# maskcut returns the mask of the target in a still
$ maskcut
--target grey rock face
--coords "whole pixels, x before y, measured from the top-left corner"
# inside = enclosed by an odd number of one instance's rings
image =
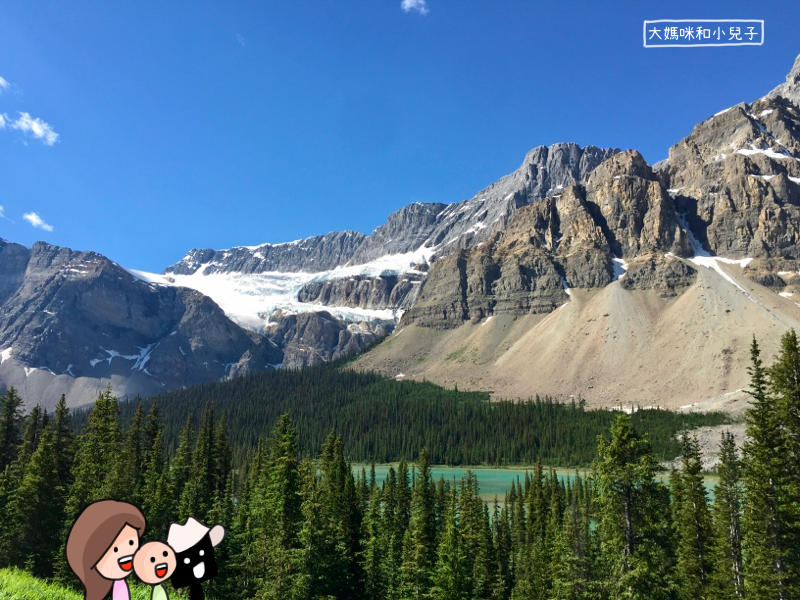
[[[391,214],[385,223],[374,230],[364,241],[349,260],[349,264],[362,264],[386,255],[397,254],[403,254],[415,251],[430,241],[431,234],[437,226],[440,214],[449,206],[441,203],[412,203]]]
[[[333,306],[382,310],[386,309],[405,310],[413,304],[422,282],[423,274],[407,273],[403,275],[386,275],[372,278],[359,276],[329,280],[322,282],[312,282],[304,286],[298,294],[298,301]]]
[[[204,269],[204,274],[237,272],[249,274],[275,271],[284,272],[319,272],[332,269],[349,261],[355,251],[366,239],[366,235],[356,232],[347,231],[331,233],[282,244],[265,244],[254,247],[240,247],[216,251],[208,249],[190,251],[181,261],[165,270],[165,274],[188,275],[194,274],[202,265],[212,263]]]
[[[717,255],[738,258],[775,256],[794,249],[800,239],[800,109],[782,97],[762,99],[750,105],[737,105],[699,124],[690,136],[671,148],[668,166],[658,173],[675,198],[676,204],[703,245]]]
[[[790,72],[786,77],[786,81],[778,86],[768,94],[768,98],[774,98],[778,96],[782,96],[798,106],[800,106],[800,55],[798,55]]]
[[[622,284],[629,289],[657,289],[664,295],[672,295],[693,282],[696,271],[680,261],[663,258],[666,253],[687,257],[693,255],[688,232],[682,229],[674,202],[637,151],[626,151],[611,157],[591,173],[582,184],[572,184],[553,196],[518,210],[504,231],[493,235],[487,242],[434,262],[414,307],[402,317],[401,324],[413,323],[436,328],[455,328],[467,320],[477,320],[497,314],[521,315],[550,312],[568,300],[568,289],[602,287],[614,281],[614,255],[628,258],[645,257],[633,262]]]
[[[585,183],[587,202],[591,203],[590,211],[597,223],[603,230],[615,255],[625,258],[631,258],[641,253],[655,249],[663,249],[680,256],[692,256],[692,250],[688,235],[679,225],[679,219],[673,200],[661,184],[652,170],[637,151],[626,151],[606,161],[588,176]]]
[[[654,289],[661,291],[662,296],[676,296],[696,281],[697,275],[696,269],[682,261],[665,258],[662,254],[654,254],[640,257],[628,265],[625,275],[620,281],[621,285],[626,289],[632,290],[637,289],[643,290]]]
[[[288,314],[278,311],[273,317],[273,324],[267,333],[268,339],[283,349],[282,368],[300,368],[346,357],[359,352],[377,340],[387,335],[393,326],[394,322],[375,323],[348,324],[336,319],[328,312],[316,312],[297,314]]]
[[[7,244],[0,251],[0,268],[6,271],[13,267],[18,283],[0,306],[0,348],[9,352],[0,365],[0,378],[7,387],[14,385],[22,390],[27,404],[42,402],[45,407],[52,407],[60,395],[48,396],[50,388],[65,390],[71,405],[94,401],[95,396],[86,393],[86,386],[75,385],[80,379],[111,383],[116,393],[123,395],[146,394],[226,377],[231,366],[241,362],[245,354],[253,358],[251,367],[266,368],[266,364],[281,360],[279,352],[263,338],[232,323],[211,299],[186,288],[151,285],[141,281],[101,255],[37,243],[30,249],[21,281],[18,276],[20,263],[26,252]],[[10,252],[13,259],[5,260]]]
[[[543,198],[559,189],[582,179],[602,162],[620,150],[588,146],[583,148],[573,143],[560,143],[547,147],[541,145],[528,153],[519,169],[486,188],[469,200],[448,205],[437,203],[413,203],[392,214],[384,225],[379,226],[368,236],[354,232],[337,232],[283,244],[266,244],[255,247],[239,247],[226,250],[192,250],[178,263],[164,270],[168,274],[193,274],[205,263],[205,274],[224,272],[259,273],[272,271],[289,272],[321,272],[340,266],[362,264],[386,255],[411,253],[423,246],[431,247],[438,246],[437,255],[445,255],[487,239],[492,233],[503,229],[517,209]]]
[[[592,146],[583,148],[573,143],[558,143],[549,147],[540,146],[530,151],[519,168],[481,191],[469,200],[448,205],[420,205],[426,208],[426,218],[410,230],[415,232],[399,241],[395,237],[405,229],[392,226],[394,218],[371,234],[354,258],[354,262],[365,262],[386,254],[382,242],[387,236],[393,240],[392,253],[411,252],[423,246],[437,247],[437,256],[444,256],[486,240],[495,232],[504,229],[515,212],[522,207],[542,199],[583,178],[606,159],[618,153],[618,149],[603,149]]]
[[[30,258],[30,250],[22,245],[16,244],[0,239],[0,305],[16,292],[22,285],[24,281],[26,268]]]

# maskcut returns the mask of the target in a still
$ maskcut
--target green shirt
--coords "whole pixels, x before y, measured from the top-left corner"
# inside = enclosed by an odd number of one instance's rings
[[[168,600],[168,596],[162,585],[159,584],[153,587],[152,590],[151,600]]]

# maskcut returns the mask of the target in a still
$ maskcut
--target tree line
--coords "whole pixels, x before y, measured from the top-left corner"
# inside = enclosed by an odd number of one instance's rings
[[[61,547],[70,523],[86,504],[107,497],[139,503],[148,521],[148,537],[162,538],[169,523],[189,516],[226,526],[229,534],[218,548],[219,576],[207,584],[209,597],[236,599],[551,600],[660,600],[731,599],[786,600],[800,597],[800,360],[800,343],[792,330],[782,338],[781,350],[771,367],[764,366],[756,340],[751,346],[750,389],[754,401],[747,413],[748,440],[740,450],[729,433],[721,435],[719,479],[711,502],[704,483],[698,441],[687,432],[680,437],[681,458],[664,484],[653,447],[628,414],[618,414],[598,440],[589,477],[560,478],[539,463],[516,482],[502,500],[487,504],[480,498],[478,477],[470,471],[459,482],[431,479],[429,452],[420,451],[413,466],[403,461],[379,484],[372,470],[354,474],[341,435],[329,432],[315,457],[303,456],[299,429],[287,413],[278,418],[269,437],[259,439],[251,459],[233,469],[228,420],[208,404],[198,425],[184,421],[174,455],[166,452],[160,406],[155,403],[147,414],[138,406],[126,428],[120,426],[120,405],[108,391],[99,397],[79,438],[74,437],[63,398],[52,417],[36,409],[23,420],[18,395],[9,389],[0,411],[0,566],[16,565],[43,577],[69,578]]]
[[[282,414],[289,412],[298,431],[299,452],[306,458],[318,452],[332,428],[342,435],[345,454],[352,460],[369,464],[413,460],[424,446],[433,464],[464,465],[533,465],[537,460],[554,467],[589,466],[594,458],[597,435],[607,432],[617,412],[609,410],[587,410],[580,398],[564,403],[547,396],[518,401],[491,401],[488,393],[446,389],[428,382],[398,381],[373,373],[362,373],[340,368],[341,364],[325,364],[300,370],[282,370],[254,373],[224,382],[206,384],[154,397],[163,414],[164,440],[168,448],[175,449],[187,417],[198,421],[204,406],[211,403],[228,421],[234,464],[238,466],[251,459],[259,438],[272,429]],[[677,413],[667,410],[639,410],[632,416],[634,425],[647,432],[654,452],[659,460],[671,460],[681,451],[675,434],[686,428],[727,423],[726,414]],[[125,424],[130,423],[141,401],[120,402],[120,420]],[[78,432],[85,425],[88,412],[76,411],[74,422]]]

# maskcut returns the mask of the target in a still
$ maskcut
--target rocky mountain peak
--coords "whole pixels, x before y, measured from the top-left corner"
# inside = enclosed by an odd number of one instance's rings
[[[800,106],[800,55],[798,55],[791,70],[787,76],[786,81],[772,90],[768,96],[770,98],[781,96],[791,101],[796,105]]]
[[[610,181],[616,178],[625,177],[638,177],[642,179],[653,181],[657,179],[651,167],[644,159],[638,151],[634,150],[627,150],[614,155],[603,162],[589,174],[586,180],[586,186],[591,188],[602,182]]]
[[[739,104],[714,115],[696,126],[691,134],[670,149],[668,164],[658,173],[674,198],[679,210],[703,246],[715,254],[731,258],[762,258],[779,256],[796,247],[800,239],[800,231],[796,224],[800,214],[800,109],[782,95],[763,97],[752,104]]]
[[[432,231],[436,226],[439,216],[448,205],[441,203],[428,203],[414,202],[390,214],[386,223],[376,228],[366,239],[349,260],[349,264],[362,264],[386,255],[395,254],[403,254],[417,250],[429,240]]]
[[[319,272],[332,269],[347,262],[367,237],[363,233],[352,231],[342,231],[312,237],[285,243],[273,244],[266,243],[258,246],[242,246],[225,250],[197,249],[191,251],[179,262],[165,270],[164,274],[191,275],[202,269],[202,274],[223,273],[238,273],[253,274],[276,271],[285,272]]]

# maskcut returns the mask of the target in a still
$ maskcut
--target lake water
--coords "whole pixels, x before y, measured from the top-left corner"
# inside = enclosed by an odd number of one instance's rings
[[[512,482],[520,481],[524,486],[525,472],[534,473],[534,467],[504,468],[474,467],[470,469],[477,475],[481,498],[487,501],[493,501],[496,494],[502,504],[505,495],[511,488]],[[441,476],[452,485],[454,481],[457,485],[469,469],[465,467],[453,467],[433,466],[431,470],[433,482],[437,482]],[[375,465],[376,479],[380,485],[386,479],[390,465]],[[557,469],[556,471],[559,478],[571,480],[575,474],[575,470]],[[353,465],[354,474],[360,474],[363,466],[369,478],[370,465]],[[585,475],[586,471],[580,471],[581,476]],[[397,469],[396,463],[393,468]]]
[[[524,484],[525,472],[534,473],[534,467],[497,468],[479,467],[470,468],[477,476],[481,497],[487,501],[494,501],[495,494],[501,504],[504,500],[505,494],[510,490],[512,483],[518,481]],[[435,466],[431,468],[433,482],[438,482],[441,475],[452,484],[454,480],[457,485],[467,471],[467,467],[451,467]],[[386,479],[390,465],[375,465],[376,479],[380,485]],[[709,492],[709,499],[713,499],[713,487],[719,479],[715,476],[705,476],[705,484]],[[557,476],[561,479],[571,480],[575,475],[575,470],[561,469],[556,469]],[[367,477],[369,477],[370,465],[357,464],[352,466],[355,475],[361,474],[362,466],[366,471]],[[664,482],[668,482],[668,477],[666,473],[659,476]],[[582,477],[587,474],[587,470],[578,470]],[[393,468],[397,469],[396,463]]]

